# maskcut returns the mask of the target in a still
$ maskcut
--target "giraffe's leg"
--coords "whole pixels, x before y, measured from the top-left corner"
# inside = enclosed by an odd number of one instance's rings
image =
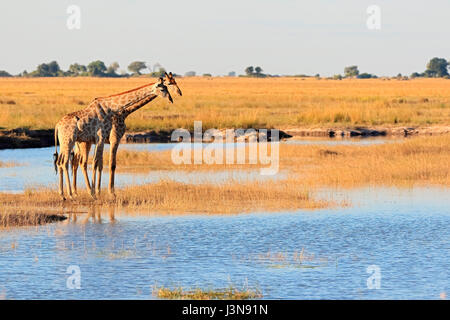
[[[62,166],[65,178],[67,180],[66,187],[67,192],[70,199],[72,199],[72,192],[70,180],[69,173],[69,155],[71,154],[67,154],[67,155],[65,158]]]
[[[76,197],[77,194],[77,171],[80,161],[80,154],[79,150],[78,143],[77,143],[71,160],[72,174],[73,192]]]
[[[116,140],[115,142],[111,141],[111,145],[109,161],[110,178],[109,183],[108,190],[109,188],[109,194],[115,197],[114,187],[115,177],[116,162],[117,152],[119,144],[120,143]]]
[[[68,152],[67,151],[68,147],[64,144],[61,144],[60,149],[60,153],[58,157],[57,162],[59,177],[59,193],[62,199],[62,200],[66,200],[65,196],[64,195],[64,163],[66,160]]]
[[[60,177],[60,181],[59,185],[60,189],[60,194],[64,200],[65,200],[63,192],[63,173],[66,180],[66,188],[69,198],[73,199],[72,198],[72,193],[71,186],[68,169],[69,165],[69,160],[71,148],[73,147],[73,143],[72,145],[62,147],[61,149],[61,153],[59,157],[58,162]]]
[[[65,196],[64,198],[63,183],[63,170],[61,166],[58,167],[59,177],[59,193],[62,199],[62,200],[66,200]]]
[[[88,176],[87,169],[89,153],[91,147],[91,143],[80,143],[79,146],[81,167],[87,189],[91,196],[94,198],[92,187]]]
[[[97,190],[98,194],[100,194],[101,174],[103,163],[102,156],[103,158],[103,151],[104,143],[103,139],[100,139],[97,144],[96,146],[93,163],[93,171],[92,188],[94,193],[95,191],[95,186],[97,182]],[[98,180],[96,180],[97,174],[96,176],[98,170]]]
[[[95,197],[95,188],[96,176],[97,166],[96,168],[98,153],[98,141],[97,143],[94,150],[94,155],[92,163],[92,177],[91,192],[91,196],[94,197]]]
[[[101,189],[101,181],[103,166],[103,153],[101,153],[100,156],[98,166],[97,168],[98,172],[97,190],[97,194],[100,195]]]
[[[100,195],[100,192],[102,184],[102,180],[103,162],[103,148],[102,146],[101,151],[99,151],[99,156],[97,166],[97,171],[98,175],[97,180],[97,194]]]

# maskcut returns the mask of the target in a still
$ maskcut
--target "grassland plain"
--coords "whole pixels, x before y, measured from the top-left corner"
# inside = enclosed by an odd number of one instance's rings
[[[268,78],[264,79],[244,78],[214,78],[193,77],[176,79],[183,91],[183,97],[178,97],[172,106],[165,101],[157,100],[128,118],[127,125],[130,131],[155,130],[172,130],[178,128],[192,129],[194,120],[203,120],[203,128],[239,128],[262,127],[283,129],[290,128],[330,127],[337,128],[361,126],[413,126],[450,125],[450,81],[443,79],[417,79],[406,81],[379,79],[362,80],[358,79],[333,80],[309,78]],[[121,92],[155,80],[147,78],[108,79],[101,78],[9,78],[0,80],[0,129],[26,128],[33,129],[53,129],[55,124],[63,115],[84,108],[93,98]]]

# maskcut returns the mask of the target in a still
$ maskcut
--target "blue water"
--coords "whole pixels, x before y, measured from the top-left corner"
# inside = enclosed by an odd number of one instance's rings
[[[353,203],[353,207],[307,211],[303,210],[281,213],[259,213],[235,215],[172,215],[134,216],[119,212],[104,212],[99,220],[82,213],[66,222],[37,227],[24,227],[0,231],[0,296],[9,299],[47,298],[64,299],[131,298],[152,300],[152,286],[159,286],[212,289],[230,286],[258,288],[266,299],[437,299],[450,291],[450,229],[450,190],[437,188],[417,188],[406,190],[391,188],[376,188],[334,192],[336,199],[347,199]],[[71,264],[80,267],[81,289],[67,289],[67,269]],[[380,271],[380,289],[369,289],[367,267],[374,264]],[[290,258],[302,250],[309,258],[300,265]],[[266,259],[263,257],[276,257],[282,253],[287,259]]]
[[[0,150],[0,160],[6,162],[14,162],[20,166],[0,168],[0,192],[8,192],[13,193],[22,192],[28,188],[51,187],[57,189],[58,178],[55,173],[53,162],[54,147],[47,148],[25,149],[12,149]],[[259,169],[251,170],[216,170],[213,172],[189,172],[173,170],[169,171],[159,170],[155,170],[143,173],[134,173],[132,174],[120,172],[116,173],[115,184],[118,188],[131,184],[137,185],[157,182],[165,179],[185,183],[206,183],[215,182],[219,183],[231,180],[236,181],[261,181],[269,179],[282,179],[286,177],[286,172],[280,172],[275,176],[261,175]],[[122,144],[118,150],[148,151],[153,152],[165,151],[172,149],[175,144],[169,143],[163,143],[159,144]],[[106,189],[109,179],[109,175],[108,170],[103,170],[102,177],[102,186]],[[85,185],[81,170],[78,170],[77,175],[78,186],[83,190]],[[237,143],[238,144],[226,144],[226,146],[245,145]],[[106,145],[105,151],[109,151],[109,145]],[[91,158],[93,151],[93,147],[91,150]],[[92,176],[90,170],[88,175]]]

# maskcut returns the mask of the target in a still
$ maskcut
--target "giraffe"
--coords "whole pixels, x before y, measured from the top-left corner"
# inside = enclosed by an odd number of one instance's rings
[[[120,142],[126,130],[125,120],[130,114],[138,110],[152,101],[158,96],[154,95],[149,95],[148,97],[135,103],[130,105],[113,115],[112,120],[112,126],[109,137],[105,142],[110,144],[109,167],[109,177],[108,191],[110,195],[115,196],[114,187],[116,164],[117,153]],[[83,166],[87,166],[87,161],[91,146],[91,144],[86,142],[78,142],[75,146],[74,153],[72,160],[72,174],[73,188],[76,195],[77,191],[77,170],[80,164]],[[174,91],[181,97],[182,93],[171,71],[169,74],[165,73],[164,84],[168,87],[170,91]]]
[[[105,97],[96,98],[84,109],[69,114],[63,117],[55,126],[55,148],[54,161],[55,169],[59,175],[59,193],[63,200],[66,200],[63,189],[64,177],[66,180],[66,187],[69,198],[72,198],[72,190],[69,177],[68,168],[71,152],[75,144],[81,142],[89,145],[96,144],[94,155],[92,185],[90,184],[87,172],[87,156],[83,158],[82,169],[85,180],[86,186],[92,197],[95,199],[95,187],[97,182],[97,191],[100,192],[101,179],[101,175],[103,167],[103,152],[104,144],[110,134],[115,116],[129,106],[146,99],[150,96],[155,97],[160,96],[168,99],[171,103],[173,101],[168,89],[164,84],[163,77],[158,82],[147,84],[143,86],[117,94]],[[58,139],[60,143],[60,153],[58,156],[57,147]]]

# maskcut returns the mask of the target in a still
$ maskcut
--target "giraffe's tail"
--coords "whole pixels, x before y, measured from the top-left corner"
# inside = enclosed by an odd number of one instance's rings
[[[58,171],[57,169],[57,165],[58,155],[57,149],[58,137],[58,127],[55,127],[54,137],[55,141],[55,153],[53,155],[53,162],[55,170],[56,175]]]

